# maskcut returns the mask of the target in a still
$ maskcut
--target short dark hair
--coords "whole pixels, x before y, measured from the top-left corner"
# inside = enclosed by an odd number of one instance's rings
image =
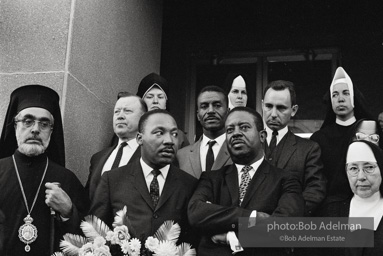
[[[287,89],[288,89],[290,93],[290,97],[292,106],[296,105],[296,96],[295,87],[293,83],[289,81],[281,80],[278,80],[270,82],[266,87],[265,87],[263,95],[263,100],[265,97],[265,95],[268,89],[270,89],[270,88],[277,91],[281,91]]]
[[[143,112],[147,112],[148,110],[147,106],[143,99],[140,97],[136,95],[129,92],[123,91],[118,93],[117,100],[119,100],[121,98],[131,97],[135,97],[139,100],[141,107],[141,109]]]
[[[264,126],[262,117],[257,111],[253,109],[248,107],[244,107],[240,106],[241,107],[236,107],[231,110],[228,115],[227,118],[232,114],[236,112],[246,112],[253,116],[254,122],[258,131],[258,132],[264,130]]]
[[[202,93],[207,92],[213,92],[222,93],[224,97],[224,101],[226,105],[226,107],[228,107],[228,103],[227,92],[226,94],[225,90],[218,86],[214,85],[210,85],[202,88],[198,95],[197,100],[198,102],[198,99]]]
[[[155,109],[150,111],[149,111],[142,115],[139,121],[138,126],[138,131],[139,133],[143,133],[144,132],[144,128],[147,121],[150,116],[156,114],[165,114],[170,116],[175,120],[174,118],[167,110],[163,109]]]

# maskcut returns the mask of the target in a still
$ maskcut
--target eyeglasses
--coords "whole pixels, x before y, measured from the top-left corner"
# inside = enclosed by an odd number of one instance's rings
[[[47,131],[51,129],[52,129],[53,125],[51,122],[52,121],[44,120],[40,120],[29,118],[25,118],[20,120],[15,120],[16,124],[17,122],[21,122],[24,128],[29,128],[34,126],[37,121],[39,128],[43,131]]]
[[[376,162],[375,164],[370,163],[363,165],[361,168],[358,166],[354,164],[348,164],[346,167],[346,169],[349,175],[352,176],[357,176],[360,170],[362,170],[365,174],[370,175],[374,172],[377,167]]]
[[[379,142],[380,136],[378,134],[374,134],[368,135],[361,132],[357,132],[359,133],[355,133],[357,134],[355,135],[357,140],[365,140],[377,143]]]

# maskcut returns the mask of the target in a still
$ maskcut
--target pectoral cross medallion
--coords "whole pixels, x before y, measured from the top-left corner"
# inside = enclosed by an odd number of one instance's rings
[[[22,242],[26,244],[25,249],[26,252],[28,252],[32,249],[31,248],[29,244],[33,242],[37,239],[37,227],[32,224],[33,220],[33,219],[30,215],[26,215],[28,216],[24,218],[25,225],[24,223],[19,229],[19,238]]]

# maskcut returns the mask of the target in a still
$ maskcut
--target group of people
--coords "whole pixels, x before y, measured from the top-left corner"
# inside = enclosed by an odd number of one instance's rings
[[[0,255],[48,255],[57,250],[62,234],[79,232],[80,221],[87,214],[95,215],[111,226],[116,213],[125,207],[130,221],[129,233],[142,241],[153,234],[166,220],[173,220],[182,226],[179,242],[190,242],[197,250],[197,255],[283,255],[290,254],[305,255],[307,250],[279,248],[242,248],[237,234],[240,229],[239,218],[249,218],[249,228],[272,217],[310,217],[315,216],[350,217],[374,217],[375,248],[342,248],[326,251],[329,255],[375,255],[383,250],[383,225],[381,219],[383,214],[382,181],[383,155],[380,138],[382,131],[368,113],[361,94],[343,68],[338,67],[328,93],[328,112],[321,128],[308,139],[300,138],[290,131],[288,124],[298,111],[295,88],[292,82],[281,80],[271,82],[264,90],[262,104],[262,115],[248,106],[246,78],[238,73],[228,78],[226,90],[214,85],[204,87],[197,96],[197,118],[202,127],[203,135],[191,145],[185,135],[178,127],[174,117],[166,110],[169,88],[165,79],[154,73],[148,75],[140,83],[136,94],[124,92],[119,94],[113,111],[113,127],[115,136],[111,146],[93,155],[90,161],[89,175],[85,188],[65,164],[63,133],[58,94],[46,86],[32,85],[20,87],[12,93],[0,142]],[[322,252],[314,249],[311,254]]]

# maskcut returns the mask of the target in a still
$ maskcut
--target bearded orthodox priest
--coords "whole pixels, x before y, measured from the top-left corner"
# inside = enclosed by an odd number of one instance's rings
[[[79,227],[81,217],[88,213],[89,201],[84,188],[74,173],[63,167],[65,158],[64,151],[63,129],[59,104],[59,96],[55,91],[47,87],[39,85],[27,85],[19,88],[12,92],[0,141],[0,170],[0,207],[4,214],[4,232],[3,251],[1,255],[26,255],[33,256],[50,255],[52,250],[57,251],[59,243],[65,233],[76,233]]]

